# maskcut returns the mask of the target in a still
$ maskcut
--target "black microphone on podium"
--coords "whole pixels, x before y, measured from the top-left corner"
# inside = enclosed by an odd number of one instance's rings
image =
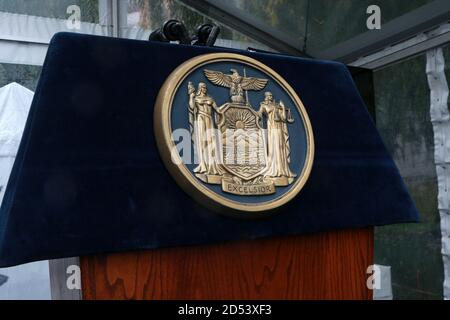
[[[172,19],[167,21],[163,24],[162,28],[159,28],[151,33],[149,37],[149,41],[158,41],[163,42],[178,41],[182,44],[191,44],[191,39],[187,30],[184,24],[178,20]]]
[[[188,31],[184,23],[178,20],[172,19],[165,22],[162,27],[157,29],[150,34],[149,39],[151,41],[165,42],[178,41],[180,44],[204,46],[214,46],[215,43],[221,30],[219,26],[209,23],[204,24],[200,25],[197,29],[196,35],[193,37],[190,36]]]

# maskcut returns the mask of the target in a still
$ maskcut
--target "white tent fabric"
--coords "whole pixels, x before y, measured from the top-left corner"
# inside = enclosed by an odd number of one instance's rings
[[[0,88],[0,193],[0,204],[2,200],[24,129],[29,110],[33,97],[33,92],[26,88],[16,83],[12,83]],[[50,285],[48,261],[39,262],[28,264],[17,267],[0,269],[0,274],[7,277],[7,281],[0,286],[0,300],[5,299],[50,299]]]
[[[5,189],[20,142],[31,103],[33,96],[33,92],[22,86],[14,82],[1,88],[0,89],[0,190],[0,204],[3,198]]]
[[[30,90],[14,82],[0,88],[0,157],[15,157],[20,141],[33,96],[33,92]]]
[[[0,300],[50,300],[51,298],[49,270],[49,265],[47,260],[38,262],[27,264],[16,267],[0,269],[0,274],[4,275],[8,277],[7,282],[0,286]]]

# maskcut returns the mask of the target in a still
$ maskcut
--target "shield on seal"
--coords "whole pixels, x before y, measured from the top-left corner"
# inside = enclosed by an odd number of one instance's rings
[[[245,104],[231,103],[227,103],[220,107],[221,115],[221,119],[218,125],[221,133],[221,137],[223,166],[230,174],[246,181],[251,180],[261,175],[267,165],[266,146],[264,132],[259,123],[260,118],[257,112],[249,106]]]

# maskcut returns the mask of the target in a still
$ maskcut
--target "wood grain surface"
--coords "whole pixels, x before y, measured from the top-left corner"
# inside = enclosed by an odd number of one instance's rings
[[[366,288],[367,267],[373,263],[373,228],[356,230],[348,230],[310,235],[235,242],[211,245],[160,249],[150,251],[82,257],[81,262],[83,294],[83,299],[256,299],[372,299],[372,292]]]

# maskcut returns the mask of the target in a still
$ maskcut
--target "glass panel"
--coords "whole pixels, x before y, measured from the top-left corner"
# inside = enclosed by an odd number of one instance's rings
[[[425,72],[426,60],[425,54],[415,58],[378,71],[374,73],[374,80],[377,126],[388,149],[396,163],[411,195],[421,215],[421,223],[413,224],[396,225],[376,228],[375,237],[375,263],[383,265],[391,266],[393,291],[394,299],[442,299],[443,273],[441,250],[440,218],[437,206],[437,180],[434,159],[434,145],[433,130],[429,114],[430,104],[429,89]]]
[[[16,82],[21,85],[33,91],[34,92],[36,88],[39,77],[42,67],[38,66],[23,65],[9,64],[0,64],[0,88],[12,82]]]
[[[366,11],[369,5],[380,5],[382,23],[388,22],[393,19],[433,1],[433,0],[335,0],[251,0],[217,0],[224,4],[234,6],[259,19],[266,24],[286,33],[303,43],[306,29],[308,29],[307,52],[311,53],[321,51],[369,30],[365,25],[368,17]],[[306,26],[306,19],[309,24]]]
[[[162,26],[164,22],[170,19],[177,19],[184,22],[190,34],[194,34],[198,26],[205,23],[213,22],[221,26],[221,32],[218,39],[231,41],[218,41],[217,45],[230,46],[245,49],[248,47],[253,47],[265,50],[270,50],[269,48],[231,29],[206,17],[184,5],[180,2],[175,0],[128,0],[127,21],[127,29],[124,36],[140,39],[146,39],[150,32]],[[136,32],[130,32],[134,28],[138,28],[148,30],[148,33]]]
[[[305,32],[307,11],[308,7],[308,0],[235,0],[231,1],[227,0],[217,0],[225,5],[234,6],[246,12],[253,17],[259,19],[265,24],[280,30],[290,35],[299,40],[303,41]],[[322,0],[315,0],[311,3],[318,2],[322,2]]]
[[[71,5],[78,5],[81,10],[81,21],[88,22],[97,23],[99,22],[98,5],[98,0],[20,0],[16,1],[6,0],[0,0],[0,11],[7,12],[29,15],[65,19],[70,15],[67,12],[67,8]]]
[[[370,5],[378,5],[381,10],[381,23],[383,24],[435,0],[376,0],[338,0],[332,1],[322,0],[318,1],[311,1],[310,14],[308,26],[309,33],[308,38],[307,47],[310,52],[319,52],[335,45],[341,42],[352,38],[360,34],[368,31],[366,24],[369,15],[365,12]]]

